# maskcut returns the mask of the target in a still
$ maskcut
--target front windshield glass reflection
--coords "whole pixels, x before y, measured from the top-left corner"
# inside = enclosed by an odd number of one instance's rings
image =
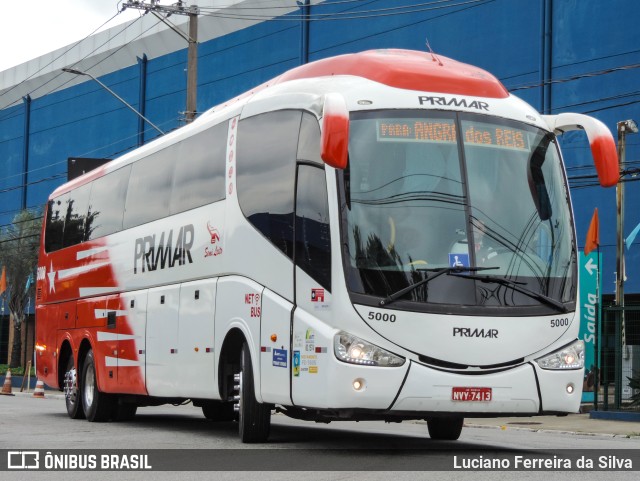
[[[349,289],[354,293],[383,298],[423,280],[441,268],[458,266],[495,268],[481,272],[483,279],[444,274],[407,293],[402,300],[434,305],[516,307],[549,306],[532,296],[490,279],[497,277],[516,282],[526,290],[566,303],[575,301],[575,253],[567,191],[556,144],[552,135],[535,127],[478,115],[412,111],[353,113],[351,122],[349,167],[343,176],[346,213],[343,232],[347,249],[346,269]]]

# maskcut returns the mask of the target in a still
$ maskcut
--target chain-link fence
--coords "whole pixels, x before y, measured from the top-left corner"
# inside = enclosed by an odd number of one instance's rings
[[[601,327],[596,348],[599,376],[595,376],[597,384],[595,387],[595,404],[599,410],[611,410],[640,411],[640,306],[626,306],[624,307],[603,307]]]

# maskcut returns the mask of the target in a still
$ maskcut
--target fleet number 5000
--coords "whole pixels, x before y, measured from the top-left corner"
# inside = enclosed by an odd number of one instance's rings
[[[395,314],[391,314],[378,312],[369,312],[367,317],[371,320],[381,321],[386,322],[392,322],[392,323],[396,321],[396,316]]]
[[[550,325],[552,328],[555,327],[559,327],[568,326],[569,324],[569,319],[567,318],[561,318],[559,319],[554,319],[550,320]]]

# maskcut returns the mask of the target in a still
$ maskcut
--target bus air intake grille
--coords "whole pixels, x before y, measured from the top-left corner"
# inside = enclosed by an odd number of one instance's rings
[[[36,299],[38,300],[42,300],[42,288],[37,288],[36,295]]]
[[[484,365],[478,366],[454,363],[437,359],[422,355],[419,355],[419,360],[428,365],[439,368],[451,370],[466,370],[472,368],[484,370],[492,370],[508,368],[524,363],[524,358],[521,358],[503,363],[488,365]]]

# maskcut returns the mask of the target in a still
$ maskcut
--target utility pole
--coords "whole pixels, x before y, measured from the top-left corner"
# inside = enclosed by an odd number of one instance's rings
[[[187,75],[187,92],[185,118],[187,123],[191,122],[195,119],[197,112],[197,96],[198,38],[198,22],[199,8],[196,6],[186,7],[183,0],[179,0],[175,5],[167,6],[160,5],[157,0],[149,0],[149,4],[138,0],[133,0],[122,4],[122,9],[131,8],[142,10],[155,16],[175,32],[188,42]],[[174,24],[168,20],[169,15],[185,15],[189,16],[189,31],[188,35],[183,32]]]
[[[619,313],[620,331],[616,333],[616,344],[619,335],[621,349],[619,353],[616,345],[615,364],[615,381],[614,404],[616,409],[620,409],[622,401],[622,368],[623,358],[628,359],[626,343],[626,333],[624,289],[625,273],[624,250],[624,179],[622,179],[625,170],[626,150],[626,136],[629,134],[637,134],[639,130],[635,121],[630,119],[630,120],[621,121],[617,123],[619,168],[621,177],[618,183],[616,192],[617,216],[617,250],[616,305],[621,308]]]
[[[616,305],[624,308],[624,280],[625,275],[624,258],[624,180],[620,179],[616,189],[617,219],[617,260],[616,265],[617,269],[616,286]],[[617,122],[618,150],[619,168],[622,176],[625,168],[626,150],[626,136],[629,134],[635,134],[639,131],[635,121],[631,120]]]

